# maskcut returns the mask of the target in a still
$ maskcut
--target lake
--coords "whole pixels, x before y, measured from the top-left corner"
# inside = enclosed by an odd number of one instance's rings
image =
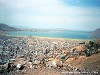
[[[68,30],[65,30],[61,31],[46,31],[48,32],[44,31],[35,31],[37,32],[29,31],[18,31],[14,32],[16,31],[8,32],[8,35],[19,36],[33,36],[46,37],[60,38],[65,38],[78,39],[91,39],[91,34],[89,32],[85,31],[74,31]]]

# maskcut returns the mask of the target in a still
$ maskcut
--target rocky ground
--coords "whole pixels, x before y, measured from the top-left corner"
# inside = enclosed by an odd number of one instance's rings
[[[85,43],[88,41],[82,40],[70,40],[60,39],[48,38],[30,37],[25,37],[27,36],[22,37],[6,36],[0,36],[0,74],[13,75],[73,75],[80,75],[85,71],[87,72],[88,69],[81,66],[85,64],[84,62],[88,61],[89,58],[90,60],[91,55],[90,57],[86,57],[84,52],[85,48]],[[6,67],[8,67],[8,63],[13,63],[13,65],[11,65],[10,69]],[[98,59],[96,61],[98,60],[99,61],[99,56]],[[94,70],[95,72],[98,70]],[[1,71],[5,71],[5,73],[3,72]],[[7,71],[10,70],[10,72]],[[95,59],[94,57],[93,59]],[[99,62],[98,63],[99,66]],[[24,65],[24,69],[23,67]],[[95,73],[94,75],[96,75]],[[5,68],[2,68],[3,67]]]

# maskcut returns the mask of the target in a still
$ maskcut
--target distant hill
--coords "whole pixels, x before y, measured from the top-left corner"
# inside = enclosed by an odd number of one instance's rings
[[[0,31],[16,31],[21,30],[13,27],[11,27],[6,24],[0,23]]]
[[[14,31],[19,31],[21,30],[13,27],[11,27],[6,24],[0,23],[0,36],[2,36],[6,35],[7,32]]]
[[[92,32],[93,37],[98,38],[100,38],[100,28],[97,29]]]
[[[94,32],[99,33],[100,33],[100,28],[99,28],[94,31]]]

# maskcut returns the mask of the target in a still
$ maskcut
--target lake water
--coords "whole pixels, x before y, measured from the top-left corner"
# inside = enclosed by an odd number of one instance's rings
[[[48,32],[42,31],[33,32],[31,31],[19,31],[13,32],[15,31],[11,32],[8,32],[8,35],[19,36],[35,36],[44,37],[48,37],[61,38],[65,38],[78,39],[91,39],[91,34],[89,32],[83,31],[72,31],[67,30],[63,31],[46,31]]]

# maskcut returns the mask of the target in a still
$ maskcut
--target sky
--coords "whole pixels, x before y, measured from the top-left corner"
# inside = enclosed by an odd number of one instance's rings
[[[80,30],[84,30],[88,31],[98,29],[96,28],[100,28],[100,0],[0,0],[0,23],[4,23],[14,27],[21,28],[42,28],[46,29],[51,28],[60,28],[69,29]]]

